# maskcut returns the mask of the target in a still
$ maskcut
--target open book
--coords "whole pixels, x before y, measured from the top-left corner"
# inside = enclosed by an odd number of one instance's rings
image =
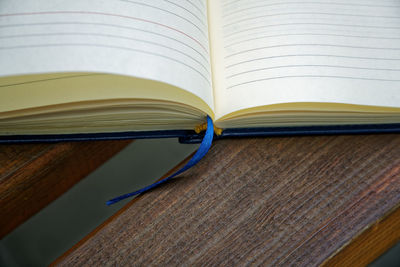
[[[205,122],[207,114],[213,119],[216,126],[224,130],[245,128],[380,124],[400,124],[400,2],[393,0],[314,1],[262,0],[165,0],[161,1],[131,0],[96,1],[30,0],[21,1],[3,0],[0,4],[0,136],[94,133],[105,133],[180,130],[191,130]]]

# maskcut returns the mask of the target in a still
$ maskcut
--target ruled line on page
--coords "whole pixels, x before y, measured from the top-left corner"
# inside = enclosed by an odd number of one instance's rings
[[[93,36],[100,37],[117,38],[122,39],[139,42],[145,43],[160,47],[165,48],[180,54],[183,55],[199,65],[209,74],[211,74],[209,69],[208,66],[201,62],[196,59],[192,56],[191,55],[169,46],[163,45],[159,43],[145,40],[141,40],[136,38],[132,38],[124,36],[114,35],[109,34],[87,33],[89,32],[84,33],[68,32],[62,32],[58,33],[50,33],[34,34],[12,35],[6,36],[8,35],[0,36],[0,39],[15,38],[37,37],[52,36]],[[28,45],[31,46],[35,44],[33,44]]]
[[[109,48],[134,52],[150,55],[163,58],[174,62],[191,69],[198,74],[211,86],[211,81],[201,72],[196,68],[186,63],[171,57],[167,56],[157,53],[141,50],[132,48],[115,46],[109,45],[94,44],[74,43],[64,43],[62,44],[47,44],[29,45],[25,45],[5,47],[0,47],[0,50],[27,49],[25,48],[38,48],[61,47],[66,47],[71,46],[80,47],[78,46],[85,47],[94,47]]]
[[[255,51],[270,49],[285,47],[307,46],[318,47],[332,47],[343,48],[360,49],[381,50],[391,50],[396,51],[400,50],[400,47],[394,47],[396,48],[390,47],[377,47],[357,46],[344,45],[328,44],[323,44],[311,43],[309,44],[290,44],[278,45],[270,46],[260,47],[244,50],[239,51],[225,56],[225,59],[242,54]]]
[[[287,1],[285,2],[281,0],[276,3],[271,3],[272,1],[268,4],[262,6],[267,7],[285,5],[309,4],[314,4],[319,5],[317,4],[327,5],[332,4],[341,6],[359,6],[376,7],[377,5],[373,3],[377,1],[362,2],[354,3],[354,0],[352,4],[341,2],[337,2],[325,1],[327,2],[319,1]],[[227,11],[231,10],[240,5],[240,8],[244,8],[249,7],[261,1],[255,0],[254,1],[248,0],[225,0],[223,4],[222,3],[223,10]],[[391,0],[387,1],[382,0],[378,1],[385,4],[383,5],[379,5],[381,7],[394,7],[397,2],[396,0]]]
[[[207,18],[202,16],[206,10],[203,2],[193,1],[166,0],[162,1],[126,0],[102,1],[90,0],[71,3],[62,1],[56,5],[45,0],[26,0],[23,5],[7,3],[0,13],[0,58],[4,59],[0,67],[1,76],[22,75],[29,73],[62,73],[74,70],[95,73],[111,73],[157,81],[178,87],[201,98],[210,107],[214,107],[212,93]]]
[[[0,23],[0,28],[15,27],[29,27],[34,26],[57,25],[80,25],[101,26],[112,27],[114,28],[125,29],[142,32],[162,37],[171,40],[180,44],[190,49],[194,52],[195,52],[205,60],[206,60],[207,64],[209,64],[209,57],[206,57],[205,55],[195,48],[176,38],[174,38],[164,34],[138,28],[134,27],[125,26],[114,24],[103,23],[85,22],[69,21],[67,22],[55,22],[33,23],[29,23],[13,24],[1,25]],[[4,37],[5,36],[0,36],[0,39]],[[6,34],[5,37],[7,37]],[[25,35],[28,36],[30,35]]]
[[[224,15],[228,16],[236,12],[242,12],[231,18],[224,18],[223,28],[234,27],[231,31],[224,30],[224,39],[226,79],[232,79],[244,75],[239,84],[247,84],[245,74],[255,73],[264,70],[291,68],[315,67],[336,69],[373,70],[379,71],[371,66],[374,61],[386,60],[392,62],[398,62],[396,56],[400,50],[400,45],[398,45],[399,36],[394,34],[400,30],[400,25],[393,22],[400,21],[400,17],[380,11],[370,15],[364,12],[380,7],[386,8],[391,7],[400,7],[400,5],[376,4],[361,2],[354,3],[311,1],[304,2],[296,1],[290,1],[275,3],[264,3],[260,0],[231,6],[233,10],[225,11]],[[326,62],[328,58],[339,58],[359,60],[364,60],[362,65],[340,66],[331,62]],[[264,56],[267,51],[286,48],[293,49],[301,53],[284,55]],[[312,18],[291,17],[288,23],[283,21],[294,15],[322,15],[324,21],[304,21]],[[368,56],[354,56],[353,51],[364,53],[371,51],[384,51],[384,57]],[[289,60],[293,56],[293,64],[277,65],[275,61],[270,65],[268,60],[279,58]],[[340,49],[332,54],[306,53],[315,48],[319,53],[323,48]],[[355,10],[330,8],[335,5],[350,7],[367,7],[361,13]],[[321,11],[315,12],[297,10],[305,5],[312,7],[323,7]],[[253,14],[247,14],[245,10],[264,8],[269,12]],[[363,18],[360,23],[343,23],[343,18]],[[286,6],[287,10],[277,13],[269,9],[275,6]],[[286,27],[277,34],[266,32],[260,36],[260,30],[280,29]],[[397,64],[381,70],[387,70],[398,71]],[[266,23],[270,17],[276,18],[275,24]],[[306,36],[305,42],[299,42],[298,36]],[[393,40],[393,43],[386,42],[383,46],[379,40]],[[339,29],[347,29],[343,34],[337,33]],[[278,73],[279,79],[292,76],[282,75]],[[289,29],[292,31],[296,30],[302,32],[284,32]],[[241,69],[236,68],[243,64],[247,65]],[[370,67],[364,65],[367,59]],[[320,39],[325,36],[332,38],[326,39]],[[257,19],[257,23],[249,23]],[[377,40],[372,44],[369,40]],[[349,80],[353,75],[346,76]],[[235,67],[235,72],[229,69]],[[265,77],[269,80],[275,77]],[[322,20],[318,16],[315,20]],[[254,53],[250,52],[258,52],[256,57]],[[258,81],[253,79],[250,83]],[[364,30],[369,30],[368,34]],[[366,44],[364,40],[368,40]]]
[[[234,24],[246,22],[258,19],[266,18],[271,17],[287,16],[300,15],[308,15],[312,16],[313,15],[334,16],[342,17],[369,18],[390,19],[400,19],[399,17],[393,16],[384,16],[376,15],[358,14],[339,13],[317,12],[283,12],[285,13],[265,14],[261,15],[252,17],[240,18],[239,16],[240,19],[234,21],[230,21],[230,22],[223,25],[224,28],[234,25]],[[329,19],[331,18],[326,18]]]
[[[382,71],[387,71],[400,72],[400,67],[399,69],[383,68],[371,68],[365,67],[337,65],[333,65],[313,64],[315,65],[309,64],[305,64],[301,65],[285,65],[269,67],[254,69],[237,73],[227,76],[227,78],[231,78],[246,74],[251,73],[262,71],[275,69],[290,68],[310,67],[315,68],[335,68],[363,70]]]
[[[352,31],[359,30],[363,31],[367,27],[382,28],[384,27],[388,30],[393,29],[397,31],[400,18],[392,9],[385,9],[390,11],[388,14],[381,11],[377,12],[375,9],[369,8],[361,10],[342,10],[332,9],[325,6],[318,6],[312,5],[305,7],[301,5],[287,7],[283,10],[266,10],[260,14],[259,9],[257,14],[249,14],[245,12],[239,14],[232,19],[224,19],[224,33],[224,37],[230,37],[236,40],[225,40],[225,44],[237,41],[238,38],[242,38],[246,31],[246,36],[251,35],[256,33],[249,34],[250,30],[261,30],[259,29],[267,30],[273,27],[280,31],[294,30],[295,27],[287,28],[291,26],[300,26],[298,28],[313,26],[318,26],[319,30],[332,31],[332,26],[340,26],[344,27],[340,31],[349,31],[348,27],[359,26],[358,28],[352,29]],[[361,22],[366,22],[366,24],[362,23],[358,20],[353,23],[342,23],[345,21],[352,22],[352,20],[343,20],[343,16],[346,17],[364,18]],[[266,19],[274,17],[274,22],[278,21],[278,24],[274,23],[259,25],[268,21],[271,21]],[[259,21],[247,24],[244,23],[258,18]],[[316,11],[310,12],[310,8],[318,8]],[[308,24],[310,19],[321,20],[319,21],[314,21]],[[225,29],[231,26],[234,27],[232,31]],[[242,11],[242,5],[235,7]],[[296,17],[303,14],[309,16],[305,17]],[[373,21],[366,21],[371,18],[378,19]],[[293,21],[291,23],[286,23],[285,20]],[[323,21],[331,21],[328,25]],[[314,17],[314,16],[322,15],[322,17]],[[341,23],[336,23],[339,19]],[[280,30],[280,26],[285,27]],[[373,25],[367,25],[371,23]],[[389,27],[393,25],[395,27]],[[247,2],[242,4],[247,4]],[[339,31],[339,29],[334,30]]]
[[[397,8],[400,6],[398,5],[385,5],[363,4],[350,3],[338,2],[325,2],[317,1],[313,2],[309,1],[292,1],[288,2],[284,2],[267,4],[257,5],[246,7],[241,6],[241,8],[232,11],[228,13],[223,13],[223,18],[234,15],[234,14],[244,12],[253,9],[258,9],[268,7],[283,5],[303,5],[307,4],[324,5],[344,6],[357,7],[361,7],[382,8]]]
[[[379,61],[377,60],[388,61],[399,61],[400,63],[400,57],[398,58],[393,58],[373,57],[362,57],[343,55],[322,54],[287,54],[289,55],[284,55],[274,56],[255,58],[234,63],[226,66],[225,68],[228,69],[239,65],[256,61],[266,60],[273,59],[289,57],[326,57],[331,58],[329,57],[336,58],[344,58],[353,59],[370,60],[374,60]]]
[[[200,1],[202,0],[198,1],[200,5],[203,9],[200,8],[190,0],[186,0],[186,3],[190,4],[192,6],[201,13],[204,17],[205,19],[206,17],[206,15],[203,10],[205,9],[205,6],[204,6],[202,1]]]
[[[340,37],[352,38],[371,39],[375,39],[382,40],[380,39],[393,40],[400,40],[400,37],[390,37],[382,36],[360,35],[339,34],[323,33],[314,33],[308,32],[310,33],[302,33],[284,34],[264,35],[255,37],[229,43],[224,46],[226,48],[236,45],[261,39],[270,38],[280,37],[291,36],[321,36]]]
[[[316,102],[361,103],[367,105],[373,103],[391,106],[398,105],[398,90],[400,86],[400,1],[320,0],[223,0],[218,4],[214,4],[221,15],[219,23],[219,72],[223,77],[219,84],[221,88],[217,95],[218,115],[222,116],[251,108],[286,102]]]
[[[232,32],[224,35],[225,39],[241,33],[259,29],[264,29],[273,27],[290,26],[303,26],[307,25],[322,26],[347,27],[345,28],[358,28],[385,29],[393,29],[397,30],[400,29],[400,27],[398,26],[387,26],[365,25],[349,24],[327,23],[321,23],[309,22],[303,23],[305,22],[301,22],[297,23],[289,23],[271,24],[254,27],[247,28],[242,30]]]
[[[345,76],[325,75],[288,75],[286,76],[278,76],[259,79],[253,80],[251,80],[244,82],[228,86],[227,89],[231,89],[237,87],[248,84],[253,83],[270,80],[282,79],[289,78],[325,78],[344,79],[359,80],[372,81],[393,82],[400,82],[400,79],[380,79],[376,78],[360,77]]]
[[[201,12],[200,15],[201,13],[202,18],[199,17],[198,14],[195,13],[191,11],[187,8],[181,5],[169,0],[164,0],[165,2],[170,3],[170,4],[183,10],[189,14],[190,14],[194,17],[205,27],[207,27],[207,26],[203,20],[205,17],[204,13]]]
[[[0,88],[22,85],[35,83],[42,82],[57,80],[68,79],[85,77],[92,76],[104,75],[103,74],[97,73],[92,73],[90,74],[85,74],[73,75],[56,77],[45,79],[40,79],[23,82],[18,83],[14,83],[10,84],[0,85]]]
[[[205,7],[205,2],[202,0],[197,0],[197,2],[201,5],[199,6]],[[193,0],[187,0],[186,1],[190,2]]]
[[[180,30],[170,26],[154,21],[146,19],[118,14],[101,12],[87,11],[44,11],[42,12],[32,12],[16,13],[4,14],[0,14],[0,17],[19,16],[42,15],[46,15],[69,14],[82,14],[93,15],[106,16],[124,18],[126,19],[139,21],[156,25],[176,32],[187,37],[188,38],[192,40],[200,46],[203,50],[207,52],[208,50],[202,43],[195,38],[188,34]]]
[[[177,17],[185,21],[190,24],[198,30],[203,36],[203,37],[207,38],[207,34],[204,30],[194,23],[189,19],[185,17],[179,15],[166,9],[155,6],[148,4],[130,0],[119,0],[119,1],[132,4],[143,6],[150,8],[152,8],[169,14]],[[204,22],[200,22],[203,24],[204,28],[205,26]]]

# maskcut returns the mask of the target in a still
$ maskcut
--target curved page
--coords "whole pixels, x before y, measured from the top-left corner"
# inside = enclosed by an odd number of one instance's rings
[[[0,77],[16,76],[38,74],[52,74],[51,79],[57,78],[53,73],[60,73],[60,79],[83,79],[75,73],[99,73],[114,74],[156,81],[180,88],[198,97],[208,105],[208,111],[214,107],[210,68],[206,1],[125,1],[121,0],[105,1],[86,0],[82,1],[62,1],[30,0],[18,1],[4,0],[0,4]],[[81,93],[73,100],[73,87],[71,91],[55,93],[57,100],[43,93],[38,105],[55,104],[63,102],[63,97],[69,101],[85,101],[102,99],[101,92],[90,90]],[[0,90],[0,100],[12,98],[13,88],[5,82],[5,78],[0,78],[3,86]],[[27,93],[40,94],[40,86],[35,79],[30,79],[36,82],[31,88],[37,91]],[[135,98],[135,80],[132,80],[132,91],[127,96]],[[149,97],[163,98],[161,95],[149,92]],[[118,94],[118,83],[115,87],[109,88]],[[33,100],[29,102],[30,107],[35,106]],[[143,95],[143,87],[139,94]]]

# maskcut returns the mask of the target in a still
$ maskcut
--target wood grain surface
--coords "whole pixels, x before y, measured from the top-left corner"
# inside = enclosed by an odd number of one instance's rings
[[[0,239],[20,224],[36,213],[55,199],[131,142],[132,141],[93,141],[89,142],[69,142],[53,144],[30,144],[0,145]]]
[[[175,266],[180,265],[220,265],[224,266],[241,265],[287,266],[292,265],[309,266],[320,264],[329,259],[364,230],[372,225],[400,203],[400,135],[360,135],[356,136],[335,136],[268,138],[222,140],[216,141],[207,156],[197,165],[177,179],[130,202],[116,215],[98,227],[95,231],[58,259],[54,264],[58,266],[149,265]],[[396,235],[394,239],[399,240],[399,232],[387,232]],[[399,220],[392,222],[398,225]]]
[[[354,237],[334,254],[325,261],[322,265],[325,266],[366,266],[385,252],[390,248],[400,241],[400,204],[382,218],[372,224],[367,226],[360,234]]]

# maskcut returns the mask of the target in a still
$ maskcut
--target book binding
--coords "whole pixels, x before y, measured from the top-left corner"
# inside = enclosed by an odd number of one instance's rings
[[[314,126],[275,127],[238,128],[224,129],[220,134],[215,136],[216,140],[225,138],[248,137],[286,136],[322,135],[353,134],[370,134],[393,133],[400,133],[400,123],[394,124],[368,124],[346,125]],[[25,143],[49,143],[71,141],[85,141],[108,140],[143,139],[168,138],[178,138],[180,143],[201,143],[205,133],[197,133],[193,130],[165,130],[161,131],[137,131],[121,132],[99,133],[62,134],[46,135],[18,135],[0,136],[0,144]]]

